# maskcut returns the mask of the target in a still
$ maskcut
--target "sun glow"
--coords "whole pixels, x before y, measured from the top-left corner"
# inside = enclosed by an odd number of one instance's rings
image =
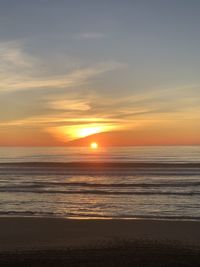
[[[48,131],[52,134],[58,139],[65,141],[72,141],[78,139],[85,138],[85,137],[100,133],[112,131],[114,129],[119,128],[119,126],[114,124],[103,123],[98,122],[94,123],[81,123],[81,121],[80,120],[80,124],[75,124],[63,126],[55,127],[48,128]]]
[[[99,133],[103,131],[102,127],[98,126],[99,127],[89,127],[83,128],[79,130],[78,134],[80,138],[88,136],[94,134]]]
[[[57,127],[56,129],[53,129],[53,132],[57,134],[58,138],[61,138],[66,139],[71,140],[75,139],[84,138],[91,135],[109,131],[116,127],[112,126],[114,125],[108,125],[101,123],[88,123],[86,124],[74,125]]]
[[[92,142],[90,145],[90,148],[93,149],[97,149],[98,148],[98,144],[96,142]]]

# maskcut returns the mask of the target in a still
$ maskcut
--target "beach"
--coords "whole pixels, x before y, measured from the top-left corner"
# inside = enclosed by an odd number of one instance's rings
[[[200,222],[194,221],[177,221],[155,220],[100,220],[90,219],[84,220],[76,219],[20,217],[2,217],[0,220],[0,266],[133,266],[164,266],[199,266],[200,262],[200,258],[199,254],[200,250]]]

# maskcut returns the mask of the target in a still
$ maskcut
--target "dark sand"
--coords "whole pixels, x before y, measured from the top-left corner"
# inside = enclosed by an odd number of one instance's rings
[[[44,218],[21,218],[0,218],[0,266],[58,266],[115,266],[182,266],[200,266],[200,222],[190,221],[164,221],[142,220],[75,220]]]

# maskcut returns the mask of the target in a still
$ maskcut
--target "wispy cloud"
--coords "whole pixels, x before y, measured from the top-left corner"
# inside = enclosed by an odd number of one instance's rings
[[[25,52],[22,45],[16,42],[11,42],[7,43],[0,43],[0,95],[0,126],[1,130],[10,129],[34,129],[39,132],[61,136],[61,131],[63,134],[63,138],[71,138],[70,133],[74,129],[91,128],[100,129],[103,131],[141,128],[154,125],[171,125],[172,121],[191,120],[195,124],[199,116],[199,87],[192,85],[176,87],[151,89],[148,91],[133,90],[128,92],[124,85],[124,93],[119,98],[118,92],[111,94],[107,94],[105,88],[100,89],[94,78],[104,75],[124,67],[124,65],[114,61],[99,63],[93,65],[80,68],[67,69],[66,74],[57,74],[53,75],[52,71],[48,71],[45,64],[41,64],[41,60]]]
[[[114,62],[106,62],[98,64],[94,66],[88,67],[72,70],[64,75],[47,75],[41,76],[39,60],[31,56],[24,52],[22,48],[19,44],[10,42],[11,43],[0,43],[0,54],[1,58],[0,65],[0,77],[1,81],[0,86],[0,91],[7,91],[24,90],[42,88],[66,88],[70,87],[79,86],[83,84],[88,83],[91,78],[106,72],[114,70],[122,66],[120,63]]]
[[[98,32],[85,32],[81,33],[78,33],[73,35],[73,39],[84,40],[95,40],[105,38],[106,36],[105,34]]]
[[[49,107],[58,110],[63,110],[84,111],[90,110],[91,107],[90,106],[87,100],[79,100],[73,99],[71,100],[59,100],[53,101],[49,103]]]

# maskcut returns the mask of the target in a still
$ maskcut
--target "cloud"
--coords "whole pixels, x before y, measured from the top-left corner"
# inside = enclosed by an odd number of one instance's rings
[[[83,32],[85,33],[81,33],[75,34],[73,35],[73,39],[84,40],[96,40],[101,39],[106,37],[105,34],[98,32]]]
[[[25,54],[22,50],[19,43],[14,41],[13,42],[9,41],[11,42],[1,42],[0,45],[0,55],[1,59],[0,64],[0,73],[2,73],[6,70],[15,71],[17,67],[19,71],[22,69],[31,67],[33,63],[34,59],[29,55]]]
[[[95,78],[125,66],[114,61],[99,63],[91,66],[87,66],[80,68],[67,69],[66,74],[52,74],[47,65],[41,64],[41,60],[25,52],[24,48],[20,43],[14,42],[8,43],[0,43],[0,55],[2,60],[0,62],[0,125],[1,129],[7,129],[11,127],[32,129],[32,128],[53,133],[65,129],[67,131],[76,127],[77,129],[82,128],[85,124],[89,128],[95,125],[103,125],[105,129],[123,129],[139,127],[149,124],[162,124],[178,120],[182,118],[190,118],[195,121],[199,114],[199,88],[194,86],[185,86],[166,88],[150,89],[146,92],[133,89],[126,92],[126,87],[124,84],[123,94],[117,90],[112,95],[106,92],[105,88],[99,88],[94,78]],[[109,84],[105,85],[109,88]],[[70,88],[74,90],[67,90]]]
[[[115,62],[106,62],[97,64],[94,66],[76,69],[69,71],[64,75],[57,75],[47,74],[41,75],[46,72],[41,69],[41,64],[40,60],[33,57],[23,51],[22,46],[15,42],[10,42],[8,43],[0,43],[0,54],[1,58],[0,65],[0,91],[8,91],[25,90],[41,88],[53,88],[57,89],[62,88],[66,88],[78,86],[89,82],[90,79],[96,76],[106,72],[114,70],[123,66],[119,63]]]
[[[82,111],[90,110],[90,106],[88,102],[83,100],[82,101],[80,100],[73,99],[71,100],[59,100],[53,101],[49,103],[50,108],[52,108],[58,110],[72,110],[77,111],[75,110]]]
[[[3,131],[14,131],[18,129],[22,131],[34,129],[53,139],[63,142],[78,138],[80,132],[91,131],[101,128],[101,131],[130,131],[134,132],[144,128],[145,130],[157,128],[162,129],[163,127],[174,128],[178,125],[183,125],[189,123],[197,130],[195,125],[198,124],[199,116],[199,106],[198,89],[180,88],[165,90],[162,89],[147,93],[142,92],[129,95],[126,94],[122,97],[112,96],[109,97],[99,91],[94,93],[69,90],[68,93],[48,93],[43,95],[43,98],[38,101],[40,90],[36,90],[38,94],[30,95],[34,90],[26,91],[18,91],[12,92],[13,97],[11,102],[0,99],[0,107],[5,113],[0,112],[0,129]],[[20,103],[13,108],[18,95]],[[178,98],[180,91],[182,92],[181,97]],[[26,117],[23,117],[25,113]]]

